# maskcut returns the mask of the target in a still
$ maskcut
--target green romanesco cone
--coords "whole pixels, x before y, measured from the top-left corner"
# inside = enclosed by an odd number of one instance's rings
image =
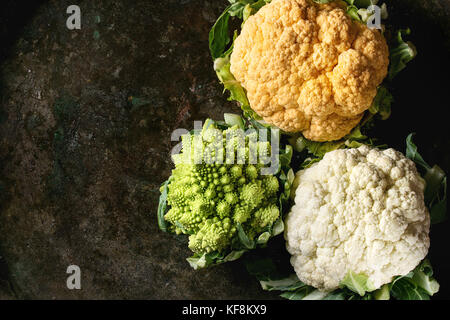
[[[252,238],[256,237],[275,222],[281,216],[277,206],[277,194],[279,190],[278,179],[274,176],[260,175],[261,164],[249,164],[249,160],[253,155],[252,150],[268,150],[270,144],[254,140],[254,136],[245,136],[237,126],[224,130],[219,130],[215,125],[207,121],[201,133],[202,140],[190,135],[182,136],[182,153],[172,156],[176,166],[172,173],[168,187],[167,202],[170,208],[163,218],[170,223],[170,230],[178,234],[189,234],[189,248],[194,252],[200,254],[217,251],[222,252],[230,247],[232,240],[236,235],[238,223],[242,225],[246,233]],[[232,138],[227,145],[227,137]],[[226,161],[232,157],[234,161]]]
[[[232,227],[231,220],[228,218],[221,220],[217,217],[206,220],[202,225],[199,231],[195,234],[189,237],[189,247],[192,251],[197,252],[204,252],[221,251],[227,247],[229,243],[230,236],[236,231],[235,227]]]

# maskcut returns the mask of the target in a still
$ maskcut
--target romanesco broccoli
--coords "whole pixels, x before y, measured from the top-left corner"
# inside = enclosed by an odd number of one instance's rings
[[[254,134],[245,135],[243,131],[236,126],[223,130],[218,129],[216,124],[207,121],[201,133],[197,135],[185,135],[182,139],[182,151],[173,157],[176,166],[169,181],[168,187],[167,200],[170,209],[163,218],[170,223],[169,230],[178,234],[189,234],[189,248],[194,252],[200,254],[215,252],[222,252],[231,246],[232,240],[237,234],[237,223],[241,225],[252,240],[276,222],[280,216],[278,201],[279,182],[276,176],[261,175],[260,170],[263,164],[252,160],[255,152],[262,151],[266,154],[271,145],[266,142],[256,142]]]

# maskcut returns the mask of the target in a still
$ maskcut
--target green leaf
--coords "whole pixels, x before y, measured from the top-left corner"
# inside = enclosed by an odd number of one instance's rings
[[[289,166],[290,162],[291,162],[293,153],[293,149],[291,145],[287,144],[285,150],[280,155],[280,162],[282,167],[286,167]]]
[[[291,194],[291,189],[295,179],[295,175],[293,170],[288,166],[290,163],[290,157],[292,156],[289,156],[289,163],[286,162],[282,167],[285,168],[279,172],[278,177],[280,179],[281,185],[284,187],[280,196],[280,208],[282,208],[284,204],[287,204]],[[285,173],[284,169],[289,169],[288,170],[287,174]],[[289,153],[292,151],[288,151]],[[284,229],[284,224],[283,227]]]
[[[200,255],[194,254],[193,256],[186,259],[190,265],[194,270],[196,270],[207,267],[208,266],[208,262],[206,256],[206,254]]]
[[[206,268],[214,265],[218,265],[224,263],[234,261],[240,258],[247,250],[235,250],[230,252],[226,255],[223,253],[215,251],[213,252],[201,254],[201,255],[196,253],[190,257],[186,259],[192,268],[195,270]]]
[[[344,291],[340,290],[335,290],[327,295],[327,296],[322,299],[324,300],[346,300],[346,296]]]
[[[239,102],[245,117],[249,117],[255,119],[261,119],[250,107],[245,90],[232,74],[230,70],[230,65],[229,54],[228,56],[217,58],[214,62],[214,69],[220,82],[224,85],[225,90],[229,90],[230,94],[229,100],[235,101]]]
[[[328,296],[328,292],[324,292],[317,289],[304,296],[302,300],[322,300],[326,297]]]
[[[391,106],[393,99],[393,97],[387,89],[386,87],[382,86],[380,86],[377,91],[377,94],[369,110],[370,113],[375,114],[377,114],[382,118],[380,119],[385,120],[389,118],[391,114]]]
[[[245,126],[244,120],[243,119],[240,115],[228,113],[224,113],[224,119],[226,124],[230,126],[234,126],[237,125],[240,129],[244,130]]]
[[[284,224],[283,219],[279,218],[275,223],[272,228],[272,237],[276,236],[284,232],[284,228],[285,228]]]
[[[230,17],[238,17],[239,19],[243,19],[255,13],[263,6],[270,1],[268,0],[229,0],[230,4],[219,17],[211,29],[209,35],[209,47],[213,60],[226,55],[225,51],[230,42],[229,31],[229,21]],[[226,52],[231,54],[232,47]]]
[[[252,257],[245,261],[245,265],[248,272],[259,280],[263,290],[272,291],[293,291],[299,288],[306,286],[304,283],[299,280],[296,274],[291,274],[287,276],[280,274],[277,269],[272,259],[268,258],[256,258]]]
[[[305,169],[310,167],[315,163],[319,162],[322,159],[320,158],[307,158],[301,165],[301,169]],[[298,184],[296,185],[294,179],[294,184],[292,185],[296,187],[295,188],[299,185]]]
[[[222,253],[215,251],[213,252],[207,253],[201,254],[201,255],[196,253],[192,256],[186,259],[192,268],[195,270],[206,268],[212,265],[216,265],[225,262],[223,253]]]
[[[408,278],[402,277],[393,284],[391,288],[391,293],[394,298],[398,300],[429,300],[430,298],[426,291],[416,285]]]
[[[253,118],[249,118],[249,121],[253,128],[254,127],[256,129],[266,129],[277,128],[272,126],[266,122],[262,120],[256,120]]]
[[[295,175],[293,170],[291,169],[290,168],[287,174],[287,181],[289,188],[286,189],[289,189],[289,190],[285,190],[287,191],[291,191],[290,190],[290,188],[292,185],[295,179]]]
[[[346,136],[346,139],[349,140],[362,140],[367,139],[367,136],[363,135],[361,132],[361,128],[358,126],[351,131],[351,133]]]
[[[197,270],[205,267],[206,265],[206,261],[204,257],[205,256],[198,257],[194,257],[194,256],[186,259],[190,266],[195,270]]]
[[[438,292],[440,287],[439,283],[432,277],[433,273],[431,265],[428,259],[425,259],[414,271],[411,280],[413,282],[419,287],[424,290],[427,294],[431,296]]]
[[[281,279],[276,279],[260,280],[260,283],[263,289],[263,290],[270,291],[291,291],[305,286],[305,284],[299,280],[296,274],[293,274],[288,277]]]
[[[321,158],[328,152],[339,149],[345,145],[345,140],[334,141],[326,142],[319,142],[311,141],[303,137],[299,137],[298,139],[303,139],[303,141],[306,145],[306,147],[310,153],[316,156]]]
[[[427,184],[425,192],[425,198],[431,200],[439,191],[443,183],[443,181],[446,177],[445,173],[439,166],[435,165],[434,166],[427,170],[425,175],[424,178]]]
[[[259,0],[251,4],[247,4],[244,9],[242,17],[244,23],[250,16],[251,16],[255,14],[257,12],[265,5],[271,1],[272,0]]]
[[[252,14],[254,14],[258,11],[264,6],[272,1],[273,0],[258,0],[252,4],[251,5],[251,6],[253,10]]]
[[[403,276],[399,276],[395,277],[394,278],[391,283],[389,283],[390,288],[394,285],[395,285],[396,282],[403,278],[406,278],[411,279],[413,276],[413,271],[412,271],[407,274]]]
[[[245,8],[247,5],[247,4],[251,2],[251,0],[237,0],[235,1],[229,1],[231,4],[229,11],[230,16],[237,17],[240,19],[242,19],[244,18],[244,14]]]
[[[430,209],[431,219],[433,224],[440,223],[446,219],[447,205],[447,179],[445,173],[439,166],[435,165],[427,171],[424,177],[426,183],[425,196],[425,201],[427,205]]]
[[[388,74],[388,79],[391,80],[401,71],[406,67],[406,64],[416,57],[417,51],[414,45],[410,42],[406,42],[403,40],[403,36],[410,35],[411,31],[409,28],[405,29],[398,30],[396,36],[390,45],[390,62]]]
[[[374,295],[375,300],[390,300],[389,285],[385,284],[387,285],[384,285],[379,289],[375,291],[373,295]]]
[[[317,290],[312,287],[308,286],[304,286],[294,291],[290,291],[280,294],[280,296],[289,300],[301,300],[312,292]]]
[[[312,287],[307,285],[300,281],[295,273],[286,276],[279,273],[272,259],[267,257],[261,258],[255,258],[253,257],[246,260],[245,264],[248,272],[259,280],[263,290],[272,291],[281,291],[280,297],[292,300],[344,300],[347,295],[343,290],[337,290],[330,293],[320,291]]]
[[[425,169],[428,170],[431,168],[424,160],[418,152],[417,150],[417,146],[413,143],[412,138],[413,137],[415,133],[410,133],[412,134],[409,134],[406,140],[406,157],[412,160],[417,164],[418,164]]]
[[[363,145],[364,144],[369,144],[370,146],[371,142],[367,141],[368,137],[362,134],[361,131],[361,127],[362,123],[353,129],[350,134],[349,134],[343,138],[345,147],[350,148],[357,148]]]
[[[228,44],[230,43],[229,32],[229,17],[237,17],[244,20],[244,11],[247,18],[258,11],[262,7],[271,1],[269,0],[229,0],[231,5],[227,8],[217,20],[209,34],[209,44],[211,55],[214,61],[214,69],[220,81],[230,93],[228,100],[239,102],[245,117],[258,120],[262,119],[258,114],[251,109],[245,90],[231,73],[230,68],[229,56],[231,55],[233,48],[233,44],[227,49]],[[233,43],[237,35],[237,31],[234,32]]]
[[[353,5],[349,5],[347,8],[347,14],[353,19],[361,22],[361,19],[358,13],[358,9],[357,7]]]
[[[234,261],[240,258],[246,251],[247,250],[241,250],[237,251],[233,251],[228,254],[223,260],[222,262],[229,262]]]
[[[249,238],[248,237],[243,229],[241,224],[237,223],[238,238],[239,238],[241,244],[247,249],[254,249],[255,247],[255,242]]]
[[[349,271],[342,281],[340,283],[340,288],[342,288],[346,287],[352,291],[357,293],[361,296],[364,296],[366,292],[370,292],[374,290],[375,290],[375,288],[366,275],[361,273],[359,274],[354,273],[353,271]]]
[[[257,242],[258,245],[263,245],[267,243],[271,236],[271,233],[269,232],[263,232],[258,238],[256,242]]]
[[[353,4],[359,8],[366,8],[373,4],[375,4],[379,1],[369,0],[353,0],[352,3]]]
[[[163,232],[167,232],[167,224],[164,217],[167,211],[167,199],[168,189],[169,179],[162,184],[160,189],[161,193],[159,199],[158,212],[157,210],[158,225],[159,227]]]
[[[303,136],[299,137],[294,137],[296,136],[289,138],[289,142],[293,147],[295,151],[300,152],[304,151],[307,147],[306,139]]]
[[[330,293],[319,291],[319,290],[309,286],[304,286],[294,291],[286,292],[280,295],[282,297],[291,300],[324,300],[329,294]],[[339,300],[337,299],[329,299],[332,300]]]
[[[359,147],[363,144],[372,144],[369,138],[361,133],[361,127],[365,125],[365,121],[364,120],[347,135],[343,138],[337,141],[321,142],[312,141],[307,139],[301,135],[295,142],[296,150],[297,151],[303,150],[305,147],[308,151],[308,152],[321,159],[328,152],[346,147],[351,148]],[[309,165],[313,163],[307,163],[304,165]]]
[[[227,45],[230,43],[229,30],[229,21],[230,15],[228,11],[230,10],[231,6],[225,9],[225,10],[217,20],[210,31],[209,36],[209,46],[211,55],[213,59],[217,59],[222,55],[225,50]]]
[[[398,300],[429,300],[432,295],[439,291],[439,284],[433,277],[433,270],[428,259],[425,259],[412,271],[405,276],[398,277],[389,284],[392,296]]]
[[[201,134],[203,135],[207,130],[211,128],[212,129],[216,128],[215,127],[215,121],[211,119],[207,118],[205,121],[204,125],[203,125]]]
[[[445,173],[439,166],[435,165],[431,168],[425,161],[419,153],[416,146],[412,140],[414,133],[411,133],[406,140],[406,156],[424,169],[425,171],[424,179],[426,184],[425,193],[425,202],[430,211],[431,221],[432,224],[436,224],[445,221],[447,217],[447,178]]]
[[[447,192],[447,179],[445,178],[443,182],[444,197],[435,204],[431,206],[430,212],[431,218],[431,223],[433,224],[437,224],[442,222],[446,220],[447,218],[447,196],[446,198]]]

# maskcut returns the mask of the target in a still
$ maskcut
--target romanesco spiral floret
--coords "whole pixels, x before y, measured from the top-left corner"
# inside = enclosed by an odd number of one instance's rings
[[[213,218],[205,221],[200,230],[189,238],[189,247],[192,251],[197,252],[203,252],[208,253],[214,251],[221,251],[228,246],[231,237],[235,230],[232,226],[230,219],[228,218],[221,220],[217,218]]]
[[[236,126],[223,131],[218,130],[214,123],[208,122],[208,130],[203,129],[198,136],[189,135],[182,138],[182,152],[174,156],[175,168],[168,183],[167,203],[171,209],[164,215],[165,220],[170,223],[169,229],[178,234],[189,234],[189,248],[196,253],[201,254],[217,251],[221,252],[230,247],[233,239],[237,234],[237,222],[241,225],[250,237],[256,237],[266,227],[275,221],[279,215],[277,204],[277,194],[279,190],[279,185],[277,177],[260,175],[261,164],[239,163],[239,157],[243,155],[249,160],[249,144],[254,142],[254,132],[250,138],[246,138],[245,133]],[[264,143],[264,148],[258,147],[254,150],[265,149],[270,149],[270,143]],[[228,154],[233,154],[232,162],[222,158]]]
[[[224,198],[225,198],[226,201],[231,205],[236,204],[238,202],[238,198],[236,194],[229,192],[231,193],[226,193]]]
[[[216,208],[218,216],[221,218],[227,217],[230,215],[231,207],[230,209],[230,204],[226,201],[223,200],[219,202]]]
[[[251,180],[253,180],[257,178],[258,176],[258,170],[255,166],[251,165],[249,165],[246,169],[246,176]]]
[[[237,165],[236,165],[232,167],[231,166],[230,172],[231,170],[231,173],[234,178],[238,178],[242,176],[242,167]]]
[[[261,208],[255,212],[254,216],[255,218],[252,222],[253,225],[256,230],[261,230],[267,226],[272,224],[279,218],[280,214],[279,210],[277,206],[272,204],[273,205],[271,205],[267,207]]]
[[[264,189],[261,188],[261,183],[252,182],[252,183],[247,184],[242,187],[242,191],[240,197],[243,202],[249,207],[253,209],[254,208],[258,207],[260,205],[264,198]]]
[[[247,205],[243,204],[245,205],[240,205],[235,207],[234,213],[233,216],[233,220],[237,223],[243,224],[245,222],[251,217],[251,208]]]
[[[265,191],[265,195],[268,197],[274,196],[278,191],[279,189],[279,185],[278,180],[276,177],[272,176],[268,176],[263,179],[263,187]]]
[[[165,219],[173,224],[175,224],[176,221],[180,220],[184,212],[183,208],[177,207],[173,207],[166,213],[165,218]],[[181,230],[176,228],[172,229],[178,234],[182,233],[181,232]]]

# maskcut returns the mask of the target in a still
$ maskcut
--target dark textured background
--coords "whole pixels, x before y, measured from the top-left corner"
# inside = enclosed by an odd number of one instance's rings
[[[158,230],[156,216],[159,186],[170,174],[170,134],[176,128],[191,128],[193,121],[209,117],[220,118],[224,111],[240,111],[222,95],[222,89],[215,77],[208,51],[208,30],[226,5],[226,0],[108,1],[75,1],[82,9],[82,30],[70,31],[65,26],[67,6],[73,1],[7,1],[0,5],[0,298],[62,299],[66,298],[99,299],[253,299],[276,298],[275,294],[263,292],[256,281],[247,275],[241,261],[206,270],[193,272],[183,258],[190,254],[185,244]],[[376,134],[396,148],[404,150],[404,139],[409,132],[417,132],[416,140],[425,159],[431,163],[438,163],[449,173],[450,166],[449,101],[449,0],[396,0],[391,7],[392,21],[401,26],[410,26],[420,55],[396,80],[395,103],[391,119],[378,125]],[[450,299],[449,222],[433,227],[430,257],[442,288],[436,298]],[[80,265],[82,272],[82,290],[69,291],[66,287],[66,267],[71,264]]]

